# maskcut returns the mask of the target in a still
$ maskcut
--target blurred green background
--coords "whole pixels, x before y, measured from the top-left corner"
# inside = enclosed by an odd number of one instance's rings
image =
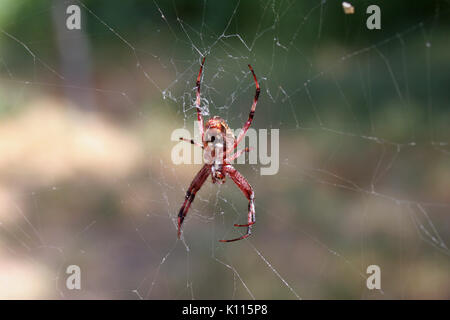
[[[352,1],[356,14],[344,15],[341,1],[51,1],[1,0],[0,5],[0,298],[51,299],[391,299],[450,298],[450,134],[449,1]],[[233,224],[246,221],[247,202],[231,180],[221,187],[207,181],[194,202],[184,225],[184,241],[176,238],[176,218],[188,186],[201,165],[173,165],[171,133],[179,127],[193,131],[195,82],[202,54],[207,56],[202,87],[202,104],[209,116],[220,115],[236,130],[246,122],[255,88],[246,64],[252,64],[263,88],[253,123],[254,129],[280,129],[280,171],[274,176],[260,176],[261,165],[236,164],[255,189],[257,223],[249,240],[225,244],[217,241],[240,235]],[[72,264],[81,266],[81,290],[66,289],[66,267]],[[381,30],[366,29],[366,8],[374,3],[381,7]],[[66,29],[66,8],[73,3],[81,8],[81,30]],[[368,290],[366,283],[368,265],[381,266],[381,290]]]

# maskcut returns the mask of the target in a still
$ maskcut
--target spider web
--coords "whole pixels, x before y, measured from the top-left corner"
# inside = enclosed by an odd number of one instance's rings
[[[367,1],[354,2],[355,15],[344,15],[339,1],[246,1],[214,2],[205,0],[196,4],[180,1],[124,4],[118,1],[41,1],[35,7],[20,3],[2,11],[20,18],[0,21],[0,138],[0,277],[1,297],[40,298],[189,299],[448,298],[450,294],[449,277],[449,195],[450,167],[448,94],[443,86],[449,79],[445,69],[448,63],[448,2],[421,4],[396,20],[392,12],[405,6],[382,4],[382,30],[370,31],[365,27]],[[183,239],[176,239],[176,218],[188,186],[200,165],[174,165],[171,160],[171,131],[182,127],[194,133],[196,77],[202,56],[206,57],[200,100],[205,119],[219,114],[236,130],[247,120],[255,85],[246,64],[252,64],[262,88],[252,127],[256,129],[280,129],[280,169],[274,176],[260,176],[260,164],[235,165],[255,188],[257,222],[249,239],[227,244],[217,242],[240,234],[232,224],[246,221],[247,201],[231,181],[219,186],[206,182],[196,198],[183,225]],[[74,3],[80,6],[83,24],[80,32],[65,30],[66,7]],[[72,263],[82,268],[82,290],[67,290],[65,269]],[[381,290],[366,289],[367,266],[375,264],[381,266]],[[41,26],[26,33],[21,26]]]

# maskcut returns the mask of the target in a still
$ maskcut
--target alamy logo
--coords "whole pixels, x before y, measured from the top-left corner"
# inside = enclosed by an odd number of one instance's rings
[[[366,273],[371,275],[367,278],[366,283],[366,285],[369,290],[377,289],[381,289],[381,270],[379,266],[377,265],[369,265],[367,268]]]
[[[81,14],[80,7],[77,5],[71,5],[67,7],[66,12],[69,15],[66,20],[66,26],[68,30],[80,30],[81,28]]]
[[[81,289],[81,270],[79,266],[75,265],[69,265],[66,270],[66,274],[70,274],[69,275],[66,280],[66,285],[67,289],[72,290],[76,289],[79,290]]]
[[[377,30],[381,29],[381,11],[379,6],[375,5],[371,5],[367,8],[366,13],[370,15],[366,21],[366,25],[369,30],[372,30],[377,29]]]
[[[241,143],[243,146],[235,146],[236,138],[243,129],[232,130],[228,128],[226,132],[222,132],[214,128],[205,131],[205,146],[195,141],[201,141],[197,122],[194,122],[194,136],[192,137],[190,131],[184,128],[175,129],[171,135],[171,140],[179,142],[172,148],[171,157],[172,161],[175,165],[186,164],[200,164],[204,163],[215,164],[220,164],[224,161],[231,164],[245,164],[246,160],[245,153],[248,153],[248,164],[259,164],[263,165],[260,169],[260,175],[275,175],[279,169],[279,129],[270,129],[270,144],[269,141],[269,131],[265,129],[256,130],[250,127]],[[248,142],[248,148],[244,147],[246,139]]]

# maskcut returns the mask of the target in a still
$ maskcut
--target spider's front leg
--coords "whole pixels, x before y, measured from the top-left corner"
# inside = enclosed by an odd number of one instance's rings
[[[181,227],[184,220],[190,207],[190,206],[194,199],[196,194],[200,189],[206,180],[211,171],[211,165],[205,164],[202,168],[197,174],[191,183],[186,193],[185,200],[179,212],[178,217],[178,238],[180,238],[181,232]]]
[[[245,136],[253,120],[256,108],[260,93],[260,86],[253,69],[250,64],[248,66],[253,76],[256,88],[255,94],[251,108],[248,119],[237,137],[234,144],[234,148],[236,148]]]
[[[187,142],[203,149],[204,149],[204,146],[203,145],[199,143],[194,141],[193,139],[189,139],[181,137],[179,138],[181,142],[182,141]]]
[[[197,118],[200,134],[202,140],[202,144],[204,144],[204,130],[203,119],[200,107],[201,102],[200,91],[201,77],[204,65],[205,59],[205,57],[202,58],[200,69],[197,77],[196,84],[196,102]]]
[[[243,175],[238,172],[232,165],[227,165],[223,167],[225,172],[230,177],[244,194],[249,201],[248,208],[248,223],[242,225],[236,224],[233,226],[240,227],[247,227],[247,231],[245,235],[234,239],[228,240],[218,240],[224,242],[230,242],[244,239],[250,236],[251,234],[252,225],[255,223],[255,215],[254,198],[254,194],[253,189],[246,179],[245,179]]]

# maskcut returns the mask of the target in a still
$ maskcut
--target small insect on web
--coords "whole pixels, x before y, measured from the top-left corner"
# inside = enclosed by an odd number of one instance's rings
[[[197,174],[191,183],[186,193],[185,200],[178,214],[178,238],[181,234],[181,226],[194,199],[196,194],[200,190],[210,173],[212,178],[213,183],[224,184],[227,174],[244,194],[249,201],[248,210],[248,222],[245,224],[234,224],[235,227],[247,227],[247,231],[245,235],[231,240],[219,240],[222,242],[230,242],[244,239],[250,236],[255,219],[254,193],[253,189],[244,176],[240,173],[231,165],[232,161],[239,157],[243,152],[249,152],[249,147],[233,153],[244,137],[252,122],[254,115],[260,92],[260,87],[252,67],[248,65],[254,79],[256,90],[252,105],[247,122],[244,125],[236,140],[233,133],[228,126],[225,120],[217,116],[209,119],[204,128],[203,120],[200,108],[200,82],[205,59],[203,57],[196,83],[197,90],[196,97],[197,120],[199,125],[202,142],[198,143],[192,140],[181,137],[180,140],[185,141],[200,147],[204,150],[206,163]]]
[[[346,2],[342,2],[342,7],[344,11],[345,14],[354,14],[355,10],[353,6],[350,3]]]

